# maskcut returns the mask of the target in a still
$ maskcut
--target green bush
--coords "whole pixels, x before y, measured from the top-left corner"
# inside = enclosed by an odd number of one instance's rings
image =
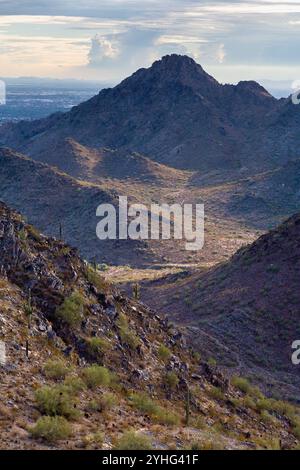
[[[46,440],[50,442],[67,439],[71,434],[71,428],[69,424],[66,419],[60,416],[56,416],[52,417],[48,416],[43,417],[39,418],[35,425],[28,430],[34,438],[40,438]]]
[[[68,372],[68,368],[67,367],[62,361],[50,360],[45,364],[44,369],[44,373],[46,376],[48,378],[56,380],[63,379],[65,378]]]
[[[244,378],[236,376],[233,376],[231,380],[231,384],[236,388],[245,393],[247,393],[250,391],[251,387],[251,386],[248,380]]]
[[[139,338],[130,330],[126,316],[124,314],[120,314],[116,323],[119,330],[119,334],[122,342],[123,343],[127,345],[132,349],[136,349],[139,346],[140,342]]]
[[[179,425],[181,420],[179,416],[175,413],[162,407],[158,407],[157,411],[153,417],[154,421],[162,425],[175,426]]]
[[[86,279],[92,284],[100,291],[106,290],[107,284],[105,280],[92,266],[88,266],[86,272]]]
[[[93,355],[97,356],[98,355],[103,355],[107,352],[108,352],[111,346],[111,343],[107,340],[103,338],[92,337],[87,340],[87,344],[88,352]]]
[[[137,409],[144,414],[148,415],[150,417],[156,422],[167,425],[176,425],[180,422],[180,418],[174,413],[160,406],[144,393],[134,393],[130,398],[132,406]]]
[[[224,400],[225,398],[224,394],[220,388],[216,387],[212,387],[209,393],[211,397],[217,400]]]
[[[190,450],[195,451],[213,451],[211,450],[219,451],[224,450],[224,445],[220,442],[216,442],[216,440],[208,440],[204,441],[196,441],[191,444],[191,446]]]
[[[104,436],[103,433],[99,432],[95,432],[97,433],[92,433],[87,435],[83,437],[82,442],[83,447],[86,448],[92,446],[95,448],[95,445],[97,449],[101,449],[103,445],[104,440]]]
[[[172,354],[169,348],[168,348],[164,345],[161,344],[158,349],[158,356],[162,361],[167,362],[168,362]]]
[[[88,408],[89,410],[103,413],[108,411],[115,407],[117,405],[118,401],[117,397],[115,394],[111,393],[105,393],[107,394],[101,396],[98,400],[93,400],[89,403]]]
[[[149,439],[147,436],[144,436],[133,431],[129,431],[124,434],[123,435],[116,445],[114,450],[134,450],[132,451],[141,450],[152,450],[153,448]]]
[[[58,415],[63,416],[69,419],[74,419],[78,417],[79,413],[76,407],[76,402],[67,387],[60,385],[59,387],[58,385],[53,387],[45,386],[41,388],[36,391],[35,396],[36,402],[39,409],[44,415],[54,416]]]
[[[95,365],[93,365],[82,370],[82,377],[85,383],[88,387],[92,389],[98,387],[98,386],[102,386],[106,387],[110,385],[111,379],[111,375],[108,369],[104,367]]]
[[[179,379],[175,372],[169,372],[164,376],[163,380],[163,384],[164,383],[166,387],[172,390],[176,389],[177,386],[179,382]]]
[[[300,425],[296,425],[298,426],[293,427],[293,433],[297,439],[300,439]]]
[[[255,398],[259,399],[263,399],[264,397],[263,393],[259,390],[259,388],[254,386],[245,378],[234,376],[231,380],[231,384],[236,388],[243,392],[248,394]]]
[[[145,414],[147,414],[150,416],[156,413],[158,409],[158,405],[145,393],[135,393],[131,395],[130,399],[133,407]]]
[[[208,365],[212,367],[216,367],[217,365],[217,361],[213,358],[209,358],[208,361]]]
[[[258,437],[254,439],[254,441],[259,449],[274,450],[279,450],[281,449],[280,444],[280,442],[278,438],[270,438]]]
[[[62,304],[57,308],[56,312],[56,316],[61,319],[65,322],[72,327],[79,325],[83,318],[84,308],[85,303],[84,298],[78,291],[74,291],[70,296],[66,298]]]
[[[86,388],[86,385],[83,380],[79,377],[73,376],[69,376],[64,380],[64,384],[66,388],[67,387],[71,394],[76,394]]]
[[[261,416],[262,421],[266,423],[267,424],[271,424],[275,422],[275,417],[270,414],[267,410],[262,410],[260,414]]]

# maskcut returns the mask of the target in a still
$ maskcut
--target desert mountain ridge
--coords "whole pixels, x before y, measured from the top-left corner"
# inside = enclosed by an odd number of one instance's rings
[[[237,85],[221,85],[209,75],[191,58],[173,54],[155,62],[150,68],[139,70],[114,88],[102,90],[98,95],[65,113],[54,114],[48,118],[35,121],[3,125],[0,130],[0,143],[37,159],[43,160],[51,148],[55,147],[59,141],[72,138],[80,144],[93,148],[128,149],[145,155],[152,160],[180,169],[208,171],[212,169],[238,169],[246,166],[250,172],[260,168],[270,168],[286,162],[297,150],[297,140],[292,141],[298,118],[297,108],[288,100],[276,100],[265,89],[255,82],[241,82]],[[253,160],[254,152],[252,146],[258,151],[259,144],[259,155]],[[280,148],[284,145],[289,148],[288,153]],[[276,138],[277,128],[280,135],[280,140]],[[285,127],[285,120],[289,128]]]

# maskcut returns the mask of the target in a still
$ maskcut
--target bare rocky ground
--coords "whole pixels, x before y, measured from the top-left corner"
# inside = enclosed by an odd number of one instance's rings
[[[99,449],[122,448],[121,439],[128,430],[134,430],[134,445],[140,445],[141,436],[147,439],[147,444],[159,449],[263,448],[295,448],[298,444],[298,409],[277,401],[268,401],[250,384],[237,381],[230,383],[215,365],[202,362],[194,351],[186,345],[186,341],[180,330],[138,301],[129,299],[105,282],[98,272],[81,260],[76,251],[58,240],[47,238],[25,223],[21,216],[1,204],[0,209],[0,241],[1,263],[0,292],[0,339],[6,343],[7,361],[0,369],[1,404],[0,409],[0,445],[1,449],[95,448]],[[63,415],[68,419],[69,427],[67,435],[49,441],[49,433],[32,433],[31,429],[41,416],[46,415]],[[92,363],[101,367],[102,374],[100,382],[87,380],[87,371]],[[185,424],[185,409],[187,405],[187,389],[190,389],[189,422]],[[103,404],[108,396],[113,398],[108,406]],[[76,310],[72,309],[74,296],[76,292]],[[29,357],[26,356],[26,340],[29,345]],[[45,385],[48,396],[45,400]],[[58,370],[58,362],[63,369]]]

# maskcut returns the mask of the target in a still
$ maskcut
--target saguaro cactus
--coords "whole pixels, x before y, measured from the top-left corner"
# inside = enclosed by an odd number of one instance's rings
[[[140,286],[137,282],[135,285],[134,283],[133,290],[133,297],[135,300],[139,300],[140,298]]]
[[[190,390],[188,385],[187,387],[186,399],[185,406],[185,414],[186,412],[185,418],[185,422],[186,426],[189,426],[190,418]]]

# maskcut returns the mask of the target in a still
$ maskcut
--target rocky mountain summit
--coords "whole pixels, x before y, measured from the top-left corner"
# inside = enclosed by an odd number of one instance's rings
[[[56,147],[57,143],[69,138],[75,139],[79,144],[98,149],[108,148],[121,150],[128,149],[145,155],[149,158],[176,168],[198,170],[205,172],[214,169],[234,169],[247,168],[249,172],[274,167],[298,156],[296,129],[298,129],[298,109],[286,100],[276,100],[265,89],[255,82],[241,82],[237,85],[222,85],[209,75],[192,58],[173,54],[155,62],[149,69],[141,69],[114,88],[102,90],[98,95],[65,113],[54,114],[48,118],[35,121],[3,125],[0,130],[0,143],[33,157],[51,164],[52,155],[47,159],[48,150]]]
[[[297,409],[285,403],[266,399],[261,392],[244,379],[237,377],[230,381],[214,366],[201,361],[198,355],[188,346],[182,333],[165,318],[158,315],[135,298],[129,299],[104,281],[97,268],[81,260],[76,250],[53,238],[47,238],[25,222],[20,215],[0,204],[0,339],[6,350],[5,363],[0,366],[1,403],[0,408],[0,447],[14,449],[82,448],[111,449],[189,448],[198,449],[225,448],[293,448],[298,445],[299,429]]]

